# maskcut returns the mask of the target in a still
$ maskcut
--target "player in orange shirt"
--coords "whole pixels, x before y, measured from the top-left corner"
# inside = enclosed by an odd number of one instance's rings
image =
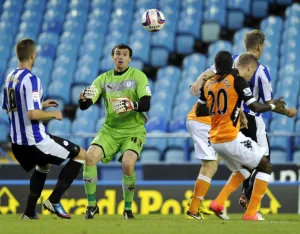
[[[250,79],[257,67],[257,58],[250,54],[245,54],[240,56],[237,66],[237,70],[232,69],[233,60],[230,53],[226,51],[220,51],[215,58],[215,62],[217,71],[217,75],[205,82],[201,89],[200,97],[197,104],[196,113],[197,116],[207,116],[208,112],[211,117],[210,141],[213,148],[217,154],[221,155],[227,165],[233,172],[229,180],[215,201],[213,201],[210,207],[219,217],[222,217],[224,209],[224,203],[231,193],[236,190],[243,181],[250,176],[250,172],[246,168],[252,169],[259,167],[261,170],[256,177],[253,194],[246,212],[243,217],[244,220],[257,220],[260,218],[257,214],[258,205],[267,188],[268,182],[272,171],[272,167],[269,161],[264,155],[264,148],[257,145],[257,143],[246,137],[240,132],[240,112],[241,102],[244,101],[255,112],[263,112],[285,108],[283,101],[274,99],[272,104],[261,104],[257,102],[252,93],[246,80]],[[195,185],[194,197],[187,215],[196,219],[201,219],[199,213],[192,212],[196,202],[199,204],[205,194],[200,195]]]

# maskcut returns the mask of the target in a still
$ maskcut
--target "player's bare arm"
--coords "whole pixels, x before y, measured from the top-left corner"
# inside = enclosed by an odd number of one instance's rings
[[[297,114],[297,110],[294,108],[286,108],[285,106],[281,109],[277,109],[273,110],[273,112],[284,115],[291,118],[295,116]],[[274,100],[269,100],[271,101],[267,101],[264,103],[268,104],[272,104],[272,101]]]
[[[53,111],[49,111],[49,112],[41,110],[29,110],[27,113],[30,120],[37,120],[44,121],[52,119],[61,120],[63,119],[62,114],[61,112],[57,110]]]
[[[192,85],[190,89],[191,94],[195,96],[199,96],[200,89],[204,80],[206,80],[214,76],[216,74],[212,71],[210,70],[206,70],[208,71],[203,72]]]
[[[248,121],[246,116],[243,110],[241,108],[240,111],[240,121],[241,123],[240,127],[241,129],[246,128],[248,129]]]
[[[45,109],[49,108],[50,107],[58,107],[59,103],[55,100],[52,100],[51,99],[44,101],[42,104],[42,108]]]
[[[258,113],[262,113],[264,112],[277,110],[281,110],[285,108],[285,102],[280,98],[278,99],[273,99],[271,104],[263,104],[256,101],[255,101],[248,105],[251,110]]]

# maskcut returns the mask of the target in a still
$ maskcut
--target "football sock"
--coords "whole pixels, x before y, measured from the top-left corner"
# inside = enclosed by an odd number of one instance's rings
[[[203,175],[199,174],[198,178],[195,184],[193,196],[189,209],[189,213],[190,211],[193,215],[194,214],[198,213],[198,208],[200,204],[200,203],[204,198],[210,186],[211,179]]]
[[[215,200],[215,202],[219,205],[223,206],[225,203],[225,202],[231,194],[234,191],[238,188],[245,179],[245,177],[241,172],[242,171],[235,171],[237,172],[233,172],[230,177],[226,184],[221,191]],[[250,173],[247,171],[248,172],[248,176],[246,178],[249,177]],[[244,170],[246,169],[241,169]]]
[[[69,160],[67,164],[63,167],[59,175],[59,177],[55,187],[52,193],[49,198],[49,201],[52,203],[59,203],[62,196],[68,188],[69,188],[73,181],[77,176],[82,166],[82,163],[78,161],[70,160]]]
[[[27,205],[24,214],[30,217],[34,217],[35,216],[35,212],[36,204],[42,192],[46,179],[49,169],[48,170],[44,170],[38,167],[36,167],[36,169],[33,173],[30,180],[30,192],[27,199]]]
[[[245,215],[249,216],[253,216],[256,215],[258,208],[258,206],[264,195],[267,189],[269,180],[270,180],[270,175],[262,172],[258,172],[255,179],[254,184],[252,195],[247,209]]]
[[[97,170],[97,165],[93,166],[84,166],[83,177],[84,182],[85,190],[88,200],[88,206],[96,206],[96,188],[98,179]]]
[[[122,186],[123,191],[124,205],[124,210],[131,210],[132,203],[134,196],[136,181],[136,177],[135,173],[131,176],[129,176],[123,175]]]

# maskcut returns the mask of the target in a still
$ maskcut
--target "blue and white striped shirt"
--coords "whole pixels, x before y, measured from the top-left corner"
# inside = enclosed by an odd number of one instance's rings
[[[264,102],[269,101],[273,99],[273,94],[271,82],[271,78],[268,69],[264,66],[259,63],[257,68],[249,82],[250,88],[252,92],[253,96],[257,101],[261,101],[262,100]],[[250,109],[244,102],[243,105],[243,109],[244,113],[247,113],[254,116],[261,116],[261,113],[256,113],[250,110]],[[236,65],[237,61],[238,61],[239,55],[234,55],[232,57],[234,61],[234,65]],[[213,65],[208,69],[216,73],[215,65]]]
[[[43,91],[40,79],[31,73],[31,71],[27,69],[16,69],[7,76],[4,86],[3,101],[2,108],[6,110],[8,114],[11,129],[10,134],[12,142],[13,143],[21,145],[34,145],[42,141],[46,136],[46,128],[42,122],[43,121],[31,120],[29,119],[27,113],[30,110],[38,110],[42,109],[42,105]]]

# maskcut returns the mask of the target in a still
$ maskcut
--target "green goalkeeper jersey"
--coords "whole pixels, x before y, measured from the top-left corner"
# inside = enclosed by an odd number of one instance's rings
[[[146,117],[145,113],[134,111],[129,111],[125,113],[119,114],[115,113],[112,108],[112,103],[109,102],[108,99],[113,98],[123,98],[127,97],[134,102],[138,102],[141,97],[146,96],[151,96],[151,92],[148,84],[148,80],[145,74],[141,71],[135,68],[129,67],[127,71],[121,75],[115,75],[113,70],[111,70],[102,74],[95,79],[93,83],[98,89],[98,95],[92,99],[93,103],[97,101],[101,95],[104,100],[106,111],[106,118],[105,125],[113,128],[133,130],[140,127],[143,127],[146,121]]]

